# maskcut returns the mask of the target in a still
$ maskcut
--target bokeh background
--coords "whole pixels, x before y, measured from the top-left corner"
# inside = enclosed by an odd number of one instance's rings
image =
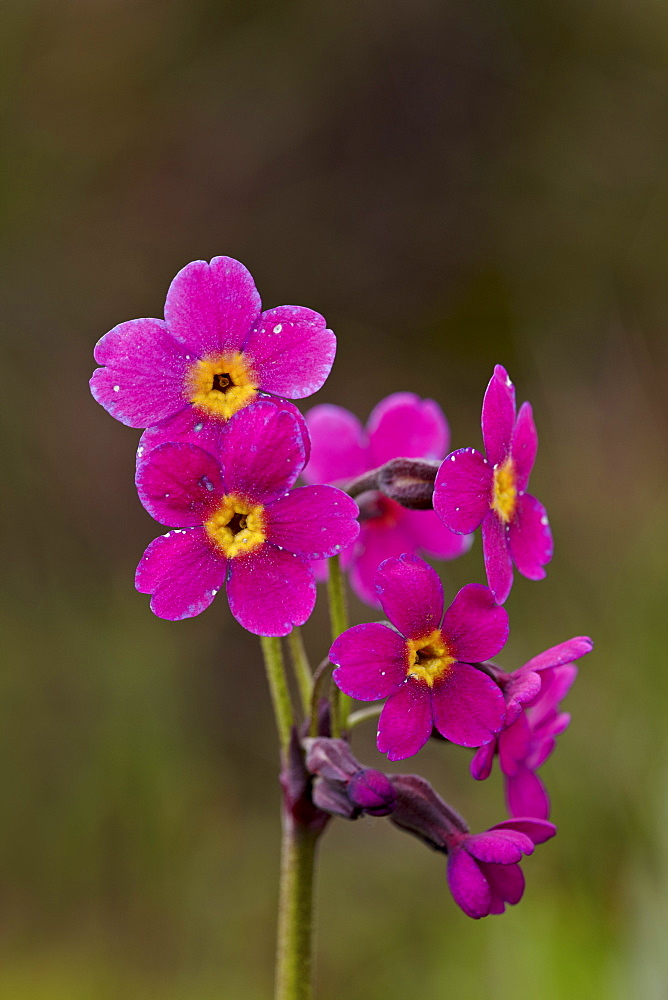
[[[174,624],[155,619],[133,587],[134,564],[157,529],[136,500],[132,477],[137,433],[114,422],[87,394],[94,342],[117,321],[160,314],[170,277],[189,260],[231,254],[251,267],[266,306],[295,302],[321,310],[340,337],[336,366],[318,400],[342,403],[364,418],[381,396],[403,388],[437,399],[448,412],[455,447],[478,444],[480,398],[495,361],[506,363],[523,398],[534,403],[542,443],[533,488],[549,507],[557,551],[546,582],[518,581],[508,603],[513,630],[504,661],[508,667],[573,634],[590,633],[597,642],[568,701],[574,722],[544,771],[561,834],[525,864],[528,888],[521,906],[476,924],[458,911],[448,895],[443,859],[382,821],[333,824],[322,844],[317,951],[317,997],[322,1000],[457,996],[465,1000],[665,998],[668,990],[668,776],[666,635],[666,407],[668,280],[668,7],[657,0],[472,0],[232,2],[228,0],[11,0],[1,8],[0,67],[3,363],[2,525],[4,538],[0,678],[0,1000],[259,1000],[271,994],[278,838],[275,737],[256,643],[235,625],[221,600],[197,620]],[[504,815],[500,783],[469,780],[467,751],[434,743],[415,762],[478,828]],[[484,577],[478,543],[464,560],[442,569],[449,589]],[[310,653],[319,660],[327,646],[326,618],[319,612],[306,629]],[[358,755],[381,767],[371,727],[355,736]],[[353,602],[356,621],[371,613]]]

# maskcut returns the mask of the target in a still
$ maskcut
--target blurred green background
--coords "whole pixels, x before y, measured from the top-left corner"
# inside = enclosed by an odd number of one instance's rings
[[[230,254],[251,268],[266,306],[295,302],[321,310],[340,338],[336,366],[318,400],[342,403],[364,418],[381,396],[405,388],[440,401],[452,422],[453,446],[478,445],[480,397],[496,361],[507,364],[522,399],[533,401],[542,442],[533,486],[550,510],[557,552],[546,582],[518,580],[508,603],[512,635],[503,661],[508,668],[570,635],[589,632],[597,642],[567,703],[574,721],[544,771],[561,834],[526,862],[526,899],[504,916],[473,923],[449,899],[443,859],[382,821],[333,824],[322,844],[317,951],[317,1000],[456,997],[466,1000],[665,998],[668,993],[668,776],[666,636],[666,397],[668,293],[668,6],[658,0],[550,0],[243,2],[198,0],[9,0],[0,14],[2,263],[0,285],[4,332],[2,669],[0,673],[0,1000],[259,1000],[271,994],[278,841],[275,737],[256,641],[241,632],[221,600],[197,620],[173,624],[155,619],[132,585],[136,562],[157,528],[136,500],[132,477],[137,433],[114,422],[87,394],[94,342],[117,321],[160,314],[169,280],[188,260]],[[434,743],[403,770],[421,769],[478,829],[504,816],[500,783],[469,780],[467,751]],[[478,542],[469,556],[443,571],[449,589],[484,576]],[[327,650],[326,620],[320,611],[306,629],[314,660]],[[358,756],[380,767],[371,727],[355,737]],[[353,603],[357,621],[370,612]]]

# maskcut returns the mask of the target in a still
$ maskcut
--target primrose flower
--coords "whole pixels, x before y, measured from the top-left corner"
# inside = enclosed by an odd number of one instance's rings
[[[504,776],[507,806],[511,816],[529,816],[548,819],[550,811],[550,801],[545,786],[535,772],[554,751],[556,736],[566,729],[570,721],[570,714],[558,711],[558,705],[568,692],[578,673],[573,661],[587,654],[594,647],[590,638],[581,636],[555,646],[533,658],[511,675],[495,669],[495,677],[502,687],[506,701],[506,727],[489,743],[478,750],[471,762],[471,773],[475,779],[484,780],[489,776],[496,753]]]
[[[165,443],[150,451],[138,464],[136,480],[141,503],[156,520],[175,529],[151,542],[137,568],[136,587],[140,592],[152,595],[151,608],[161,618],[177,620],[197,615],[207,608],[224,584],[233,617],[248,631],[265,636],[283,636],[306,621],[314,606],[316,589],[310,559],[330,556],[353,541],[358,532],[356,503],[344,493],[332,486],[310,486],[290,490],[306,461],[300,425],[293,415],[267,402],[259,402],[231,416],[222,434],[219,453],[213,454],[187,442]]]
[[[356,478],[394,458],[402,457],[440,460],[447,451],[450,435],[448,424],[440,407],[432,400],[423,400],[411,393],[402,392],[389,395],[374,408],[364,429],[357,417],[342,407],[327,404],[316,406],[306,414],[306,420],[311,438],[311,457],[302,475],[307,483],[333,483]],[[342,567],[349,570],[351,586],[360,598],[373,606],[379,606],[374,581],[377,566],[385,559],[406,552],[423,551],[436,558],[451,559],[463,554],[470,546],[470,540],[450,531],[432,510],[410,510],[373,489],[358,497],[361,513],[360,535],[354,545],[341,554]],[[326,566],[317,566],[316,575],[322,579],[326,574]]]
[[[504,727],[505,703],[499,687],[488,675],[472,666],[499,652],[508,636],[508,617],[504,609],[495,605],[491,592],[485,586],[470,584],[461,589],[445,613],[442,585],[434,569],[411,553],[383,561],[376,574],[376,586],[384,612],[395,628],[378,623],[360,625],[349,629],[336,639],[328,655],[337,668],[332,675],[336,684],[345,694],[363,701],[387,698],[378,723],[377,748],[393,762],[416,754],[430,736],[433,727],[450,741],[468,747],[486,744]]]
[[[506,904],[514,905],[520,901],[524,891],[524,877],[519,865],[523,855],[532,855],[535,845],[546,841],[555,835],[556,827],[548,821],[523,817],[504,821],[479,834],[471,834],[465,821],[440,797],[426,780],[417,775],[392,776],[396,800],[390,819],[393,824],[417,837],[434,849],[448,853],[447,874],[449,886],[456,903],[467,915],[475,919],[504,912]]]
[[[151,447],[167,441],[182,440],[185,433],[197,434],[204,424],[213,420],[219,433],[227,420],[257,399],[278,397],[305,398],[320,388],[329,374],[335,354],[336,338],[319,313],[300,306],[280,306],[261,313],[261,302],[250,273],[241,263],[229,257],[214,257],[211,262],[195,261],[183,268],[172,281],[165,302],[165,320],[139,319],[121,323],[101,338],[95,349],[95,360],[104,367],[95,370],[90,385],[94,397],[113,417],[132,427],[162,426],[150,438]],[[299,414],[295,406],[282,400],[282,407]]]
[[[481,425],[486,457],[473,448],[462,449],[449,454],[443,462],[436,476],[433,499],[434,508],[446,527],[455,532],[470,533],[482,524],[483,552],[488,582],[498,604],[504,603],[510,592],[513,580],[513,562],[522,575],[534,581],[545,577],[545,566],[552,558],[553,546],[551,533],[545,508],[526,491],[537,451],[537,436],[530,404],[524,402],[516,416],[514,387],[503,367],[497,364],[484,396]]]

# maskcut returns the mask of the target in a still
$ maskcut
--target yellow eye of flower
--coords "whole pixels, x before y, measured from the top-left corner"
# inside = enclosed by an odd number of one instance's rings
[[[496,511],[503,522],[508,523],[512,518],[515,512],[517,501],[517,489],[515,483],[515,472],[512,458],[508,458],[502,465],[494,468],[493,497],[491,507]]]
[[[407,670],[408,676],[425,681],[429,687],[433,687],[434,682],[445,674],[455,659],[450,653],[440,630],[436,630],[427,636],[417,640],[407,640],[409,665]]]
[[[250,364],[240,351],[197,360],[186,375],[185,394],[192,404],[212,415],[226,420],[254,400],[257,394],[258,382]]]
[[[253,551],[263,544],[266,538],[265,529],[264,509],[262,505],[251,504],[233,495],[228,495],[209,519],[205,522],[204,527],[210,540],[221,550],[226,557],[231,558]]]

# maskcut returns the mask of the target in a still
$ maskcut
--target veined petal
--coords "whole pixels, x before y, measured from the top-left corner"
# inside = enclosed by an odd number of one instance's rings
[[[420,680],[408,679],[397,692],[390,695],[381,713],[378,724],[377,747],[380,752],[387,755],[388,760],[393,761],[403,760],[417,753],[430,737],[432,729],[432,716],[430,695],[427,685]]]
[[[526,401],[520,408],[512,437],[511,448],[515,478],[515,486],[518,492],[522,493],[526,490],[537,452],[538,440],[531,405]]]
[[[333,674],[334,681],[343,692],[360,701],[371,701],[387,697],[404,683],[407,670],[407,653],[405,641],[397,632],[379,623],[353,626],[337,638],[330,649],[329,658],[337,667]]]
[[[503,463],[508,456],[515,422],[515,392],[514,387],[505,369],[497,364],[484,396],[481,421],[483,438],[488,461],[493,466]]]
[[[529,494],[523,494],[518,499],[515,515],[509,526],[509,545],[512,558],[520,573],[529,579],[536,580],[544,578],[546,574],[544,567],[551,560],[553,553],[553,542],[546,511],[542,504]]]
[[[145,509],[160,523],[176,527],[187,527],[202,524],[221,498],[224,492],[220,466],[216,458],[196,445],[168,443],[154,449],[138,464],[136,472],[136,484],[140,500]]]
[[[489,914],[492,896],[490,885],[477,862],[464,849],[460,848],[450,852],[448,856],[447,873],[448,883],[453,897],[458,906],[469,916],[475,919],[479,919]]]
[[[241,349],[253,324],[260,313],[261,302],[252,277],[244,265],[230,257],[213,257],[210,263],[195,260],[179,271],[171,283],[165,302],[165,320],[172,334],[199,357],[218,352],[236,351]]]
[[[424,511],[403,509],[401,516],[402,524],[412,540],[412,550],[422,550],[431,556],[441,559],[454,559],[467,552],[471,547],[473,536],[457,534],[445,526],[435,511],[429,510]]]
[[[494,511],[490,511],[482,525],[483,556],[488,583],[497,603],[501,605],[506,601],[513,584],[513,574],[512,563],[508,543],[508,534],[507,527]]]
[[[435,570],[420,558],[409,553],[404,553],[398,558],[394,557],[386,560],[378,567],[375,580],[377,593],[386,616],[405,637],[414,640],[428,635],[439,627],[443,612],[443,592],[441,582]]]
[[[479,663],[496,655],[503,647],[507,639],[509,629],[507,612],[503,608],[496,605],[492,593],[488,588],[478,584],[468,584],[459,591],[452,603],[445,613],[441,630],[452,656],[467,663]]]
[[[141,593],[152,594],[151,609],[158,617],[173,621],[180,620],[198,615],[208,607],[224,582],[227,566],[226,558],[215,551],[209,543],[203,528],[195,527],[170,532],[155,539],[147,548],[137,568],[135,580],[136,589]]]
[[[467,534],[475,530],[489,513],[492,496],[493,482],[493,471],[486,459],[475,449],[467,448],[453,452],[444,459],[437,473],[434,486],[433,501],[434,509],[447,528],[459,534]]]
[[[292,398],[303,398],[311,395],[322,387],[331,370],[336,350],[336,339],[334,333],[326,327],[326,322],[320,314],[310,309],[298,306],[280,306],[264,312],[252,329],[244,346],[244,352],[248,357],[263,389],[267,391]]]
[[[185,373],[189,363],[184,349],[171,335],[164,323],[156,319],[139,319],[120,324],[103,336],[95,347],[95,361],[108,367],[95,370],[90,382],[91,391],[94,397],[111,415],[129,427],[146,427],[162,420],[187,406],[184,390]]]
[[[286,493],[294,484],[304,464],[305,456],[300,424],[292,414],[267,401],[252,404],[237,412],[226,424],[221,459],[226,490],[260,503],[268,503]]]
[[[293,490],[266,507],[267,538],[274,544],[312,559],[317,559],[332,556],[354,542],[359,533],[359,525],[356,519],[359,512],[354,500],[337,488],[327,485],[313,485]]]
[[[302,475],[306,483],[332,483],[337,480],[352,479],[366,471],[370,467],[367,452],[368,443],[365,431],[357,417],[341,406],[335,406],[329,403],[313,407],[306,415],[306,422],[311,438],[311,457]]]
[[[254,551],[231,560],[227,591],[231,613],[243,627],[256,635],[271,636],[285,636],[296,626],[302,625],[309,617],[315,604],[316,588],[312,572],[306,560],[290,552],[282,550],[266,542]]]
[[[435,681],[432,691],[432,704],[434,724],[441,735],[461,746],[477,747],[490,742],[503,726],[505,714],[505,703],[499,688],[487,675],[464,663],[454,663],[444,675]]]
[[[422,399],[413,393],[399,392],[386,397],[373,409],[367,425],[370,444],[371,467],[379,466],[391,459],[399,457],[439,459],[447,452],[450,435],[447,421],[441,407],[431,399]]]

